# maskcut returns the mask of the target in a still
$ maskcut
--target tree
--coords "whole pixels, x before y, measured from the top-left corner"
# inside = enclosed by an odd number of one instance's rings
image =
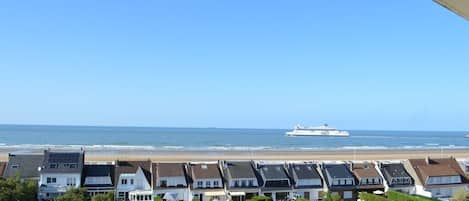
[[[104,194],[99,194],[92,197],[91,201],[114,201],[114,193],[112,192]]]
[[[464,201],[468,200],[469,196],[469,192],[465,190],[458,190],[460,191],[456,191],[453,195],[451,199],[451,201]]]
[[[255,196],[250,199],[252,201],[272,201],[272,198],[265,196]]]
[[[326,195],[325,199],[323,200],[326,201],[342,201],[341,197],[337,194],[333,194],[330,192],[329,191]]]
[[[86,189],[80,189],[75,188],[68,190],[66,193],[61,196],[60,196],[53,200],[55,201],[90,201],[90,197],[88,195],[86,191]]]
[[[16,178],[0,179],[0,201],[8,200],[23,201],[33,201],[37,200],[37,195],[38,189],[37,185],[34,181],[28,180],[21,182],[19,178],[17,176]]]

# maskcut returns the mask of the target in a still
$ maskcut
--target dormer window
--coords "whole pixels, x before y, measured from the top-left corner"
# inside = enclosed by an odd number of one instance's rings
[[[218,181],[213,181],[213,185],[214,187],[218,187],[219,183]]]
[[[126,185],[128,181],[126,180],[128,179],[122,179],[121,182],[122,185]]]
[[[49,166],[49,168],[54,169],[58,168],[58,164],[54,163],[51,163]]]
[[[19,166],[18,164],[12,164],[11,167],[12,169],[16,169],[20,167]]]
[[[210,188],[211,186],[211,182],[210,181],[206,181],[206,188]]]
[[[66,163],[62,165],[66,168],[77,168],[77,164],[73,163]]]

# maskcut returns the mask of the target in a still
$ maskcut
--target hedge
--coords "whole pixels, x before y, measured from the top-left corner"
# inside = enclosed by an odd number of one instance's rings
[[[411,195],[406,194],[398,192],[392,191],[388,191],[386,194],[389,201],[436,201],[439,199],[426,198],[426,197]]]
[[[384,197],[376,195],[370,193],[360,192],[359,195],[360,200],[365,201],[387,201],[389,200]]]

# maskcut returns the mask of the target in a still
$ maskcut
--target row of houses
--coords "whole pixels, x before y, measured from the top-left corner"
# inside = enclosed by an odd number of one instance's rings
[[[291,200],[298,198],[304,198],[313,201],[322,199],[326,192],[340,195],[344,200],[356,200],[359,192],[366,192],[381,194],[389,190],[393,190],[413,194],[444,199],[450,197],[455,191],[468,188],[469,183],[465,175],[469,170],[469,161],[452,158],[433,159],[429,158],[398,161],[299,161],[282,162],[278,161],[223,161],[201,162],[182,162],[178,163],[141,161],[85,162],[85,152],[62,152],[46,150],[41,154],[10,153],[8,162],[0,163],[0,175],[6,178],[15,177],[37,180],[39,187],[38,199],[42,201],[48,201],[62,194],[71,188],[84,187],[90,195],[114,192],[117,200],[122,201],[151,201],[156,197],[170,201],[182,200],[186,201],[195,200],[201,201],[220,200],[244,201],[258,195],[270,196],[274,201]]]

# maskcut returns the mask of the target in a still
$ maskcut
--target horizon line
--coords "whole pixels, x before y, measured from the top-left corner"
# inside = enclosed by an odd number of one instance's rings
[[[127,125],[96,125],[74,124],[40,124],[28,123],[24,124],[20,123],[0,123],[0,126],[35,126],[66,127],[104,127],[113,128],[111,127],[118,128],[158,128],[181,129],[238,129],[261,130],[288,130],[293,128],[267,128],[233,127],[226,127],[206,126],[202,127],[188,126],[149,126]],[[464,130],[430,130],[406,129],[408,130],[400,129],[340,129],[338,130],[357,131],[386,131],[403,132],[407,131],[414,132],[420,131],[421,132],[467,132]]]

